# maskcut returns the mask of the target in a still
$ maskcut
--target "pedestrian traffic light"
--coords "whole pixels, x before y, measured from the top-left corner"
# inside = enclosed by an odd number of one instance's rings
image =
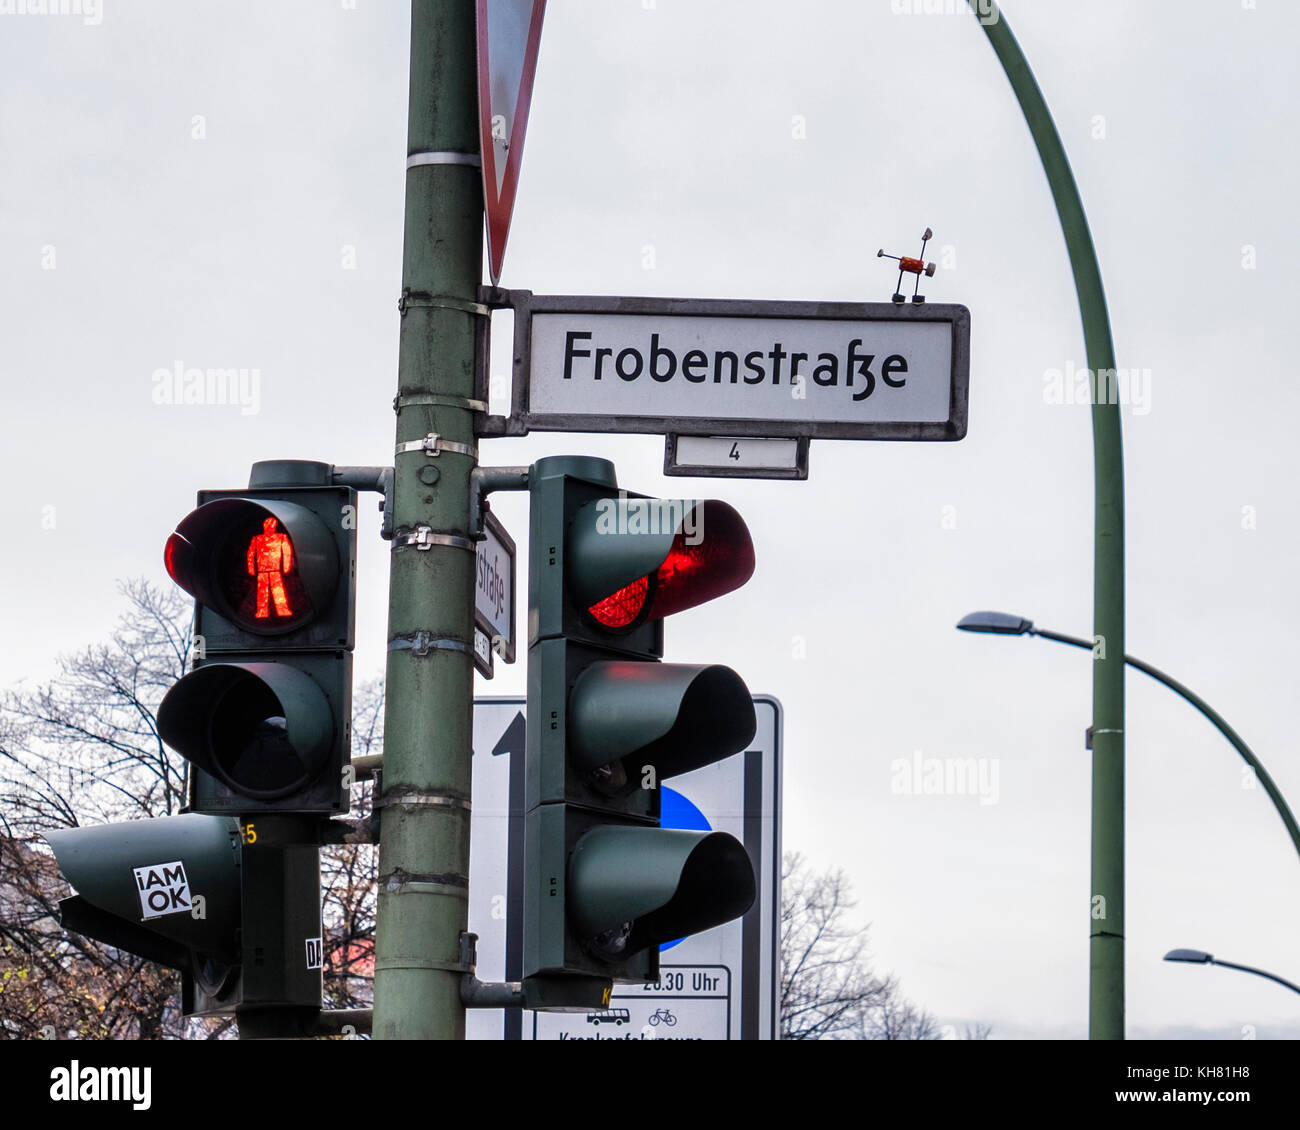
[[[301,818],[269,816],[243,826],[231,818],[191,813],[104,826],[70,828],[43,834],[55,852],[59,869],[77,893],[59,903],[61,925],[69,930],[182,972],[182,1013],[187,1016],[236,1015],[262,1034],[295,1034],[320,1007],[322,954],[318,849],[314,843],[305,843]]]
[[[169,576],[195,598],[196,667],[169,691],[158,710],[159,734],[196,767],[191,807],[198,812],[229,815],[262,812],[330,814],[348,809],[350,786],[344,772],[350,758],[351,651],[354,640],[356,537],[356,492],[333,484],[330,465],[299,460],[255,463],[247,490],[199,492],[197,508],[181,521],[167,542],[164,557]]]
[[[756,723],[751,694],[736,672],[724,666],[663,664],[663,618],[713,599],[745,584],[754,569],[753,545],[744,522],[731,506],[715,501],[649,499],[618,490],[613,464],[593,458],[547,458],[531,467],[528,699],[526,757],[525,997],[532,1001],[552,999],[569,1006],[604,1004],[612,981],[655,981],[659,944],[711,928],[744,914],[755,898],[754,868],[742,844],[725,833],[660,829],[660,782],[743,751],[754,737]]]

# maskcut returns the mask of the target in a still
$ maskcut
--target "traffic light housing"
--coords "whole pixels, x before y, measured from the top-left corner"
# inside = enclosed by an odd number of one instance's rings
[[[247,490],[200,491],[197,505],[165,543],[164,561],[171,578],[195,598],[194,668],[169,690],[156,713],[158,735],[191,762],[189,812],[179,816],[46,833],[62,872],[78,893],[59,904],[63,927],[180,971],[185,1016],[236,1014],[243,1035],[301,1036],[320,1010],[323,955],[319,853],[323,819],[350,806],[350,711],[356,556],[356,492],[334,483],[333,467],[323,463],[283,461],[254,464]]]
[[[313,1014],[320,1008],[322,952],[318,851],[315,845],[296,842],[302,836],[294,818],[272,817],[243,826],[230,818],[193,813],[110,825],[64,829],[43,834],[55,853],[60,872],[78,892],[58,904],[62,927],[182,973],[182,1013],[187,1016],[238,1015],[243,1020],[255,1014],[269,1018],[262,1030],[292,1032],[285,1020]]]
[[[202,813],[239,815],[265,812],[328,815],[349,809],[351,788],[344,771],[350,759],[351,682],[356,590],[356,491],[333,483],[330,465],[299,460],[255,463],[247,490],[199,492],[197,508],[181,521],[166,543],[164,562],[172,579],[195,598],[196,667],[170,690],[158,710],[159,734],[194,765],[191,808]]]
[[[525,807],[526,859],[524,946],[525,996],[540,1001],[547,994],[570,1007],[604,1005],[612,981],[655,981],[659,944],[722,924],[746,912],[756,895],[752,864],[742,844],[725,833],[660,829],[660,782],[743,751],[756,733],[752,695],[738,675],[727,666],[663,664],[663,618],[715,598],[746,583],[754,568],[753,542],[741,517],[725,502],[652,499],[619,491],[612,463],[593,458],[548,458],[530,470],[529,652]]]

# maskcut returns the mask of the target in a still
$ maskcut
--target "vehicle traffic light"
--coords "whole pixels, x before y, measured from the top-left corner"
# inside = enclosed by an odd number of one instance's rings
[[[529,645],[526,768],[525,997],[571,1007],[605,1005],[611,981],[655,981],[660,943],[711,928],[744,914],[755,898],[754,870],[742,844],[725,833],[660,829],[660,782],[745,750],[757,726],[750,692],[737,674],[725,666],[663,664],[663,619],[743,586],[755,568],[752,541],[741,517],[725,502],[651,499],[619,491],[612,463],[601,459],[556,457],[534,463],[530,473]]]
[[[110,825],[64,829],[43,834],[55,852],[60,872],[78,892],[58,904],[64,928],[182,972],[182,1011],[187,1017],[238,1013],[243,1025],[261,1015],[263,1034],[296,1032],[295,1012],[308,1017],[320,1008],[322,953],[318,851],[315,845],[295,842],[303,838],[292,817],[268,817],[241,828],[235,819],[193,813]]]
[[[157,712],[160,736],[195,766],[191,808],[197,812],[234,815],[262,812],[329,814],[348,810],[350,785],[343,772],[350,758],[351,669],[354,638],[356,547],[356,491],[333,483],[329,464],[301,461],[255,463],[247,490],[199,492],[197,508],[181,521],[166,543],[165,564],[172,579],[195,598],[196,667],[169,691]]]

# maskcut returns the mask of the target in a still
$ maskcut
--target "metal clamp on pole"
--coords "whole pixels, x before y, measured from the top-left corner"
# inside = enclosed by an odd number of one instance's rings
[[[452,164],[467,165],[481,168],[482,162],[479,153],[463,151],[446,150],[434,152],[430,151],[412,153],[407,157],[406,166],[408,170],[422,166],[446,164]]]
[[[490,317],[490,308],[483,304],[447,295],[433,295],[426,292],[412,290],[404,287],[398,303],[399,314],[404,316],[409,308],[420,307],[447,309],[467,313],[475,316]]]
[[[444,638],[435,638],[431,632],[421,628],[409,637],[398,637],[389,641],[388,650],[393,651],[408,649],[417,657],[422,658],[427,657],[431,651],[440,650],[460,651],[474,657],[475,651],[473,645],[460,640]]]
[[[374,806],[377,810],[386,807],[434,806],[471,812],[471,804],[465,798],[452,794],[397,788],[392,791],[384,794],[375,801]]]
[[[441,406],[454,407],[485,414],[488,410],[488,403],[482,400],[441,394],[425,394],[421,393],[394,397],[394,411],[400,412],[403,408],[423,406]]]
[[[437,457],[444,452],[464,455],[477,460],[477,445],[446,440],[436,433],[431,432],[421,439],[398,443],[395,447],[395,454],[399,455],[414,452],[422,453],[429,457]]]
[[[392,540],[394,550],[410,546],[422,551],[427,551],[435,545],[439,545],[462,549],[477,553],[477,548],[473,540],[457,535],[434,532],[429,526],[420,525],[411,530],[395,534]]]
[[[391,895],[431,895],[449,897],[459,900],[468,900],[468,881],[464,875],[456,873],[413,873],[398,869],[379,881],[379,890]],[[388,968],[427,968],[462,972],[467,971],[460,961],[447,962],[408,955],[404,957],[391,958],[386,962]],[[376,969],[385,963],[377,960]]]

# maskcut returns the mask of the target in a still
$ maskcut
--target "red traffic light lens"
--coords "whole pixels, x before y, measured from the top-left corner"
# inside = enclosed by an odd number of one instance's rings
[[[169,537],[165,546],[164,555],[164,563],[168,574],[176,584],[184,586],[185,569],[182,563],[192,550],[187,541],[177,533],[172,533]]]
[[[754,549],[747,527],[736,510],[723,502],[707,501],[695,507],[692,527],[679,529],[668,554],[656,573],[649,618],[660,619],[711,600],[742,586],[752,575],[755,565]]]
[[[165,543],[164,562],[170,576],[177,584],[245,631],[271,636],[293,631],[314,619],[316,612],[302,578],[303,563],[286,525],[275,513],[251,500],[229,499],[207,504],[189,516]]]
[[[650,576],[645,576],[593,605],[588,610],[591,616],[605,628],[626,628],[637,622],[646,604],[650,586]]]
[[[742,586],[752,575],[755,565],[754,548],[746,524],[733,507],[719,501],[705,501],[693,507],[678,528],[668,553],[654,574],[647,574],[588,608],[589,614],[601,625],[609,629],[629,628],[644,618],[657,620],[706,602]]]

